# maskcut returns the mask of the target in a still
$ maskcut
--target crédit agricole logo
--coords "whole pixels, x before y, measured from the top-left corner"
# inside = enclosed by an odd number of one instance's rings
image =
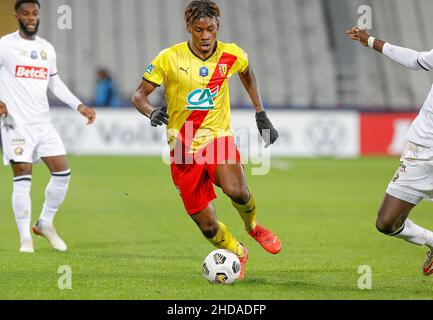
[[[189,110],[211,110],[215,108],[214,101],[219,91],[219,87],[212,89],[207,88],[203,89],[197,89],[193,91],[188,95],[186,109]]]

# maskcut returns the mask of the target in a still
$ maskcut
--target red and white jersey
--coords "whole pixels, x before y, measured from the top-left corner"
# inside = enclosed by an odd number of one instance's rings
[[[24,125],[41,124],[49,121],[49,106],[47,93],[50,77],[57,75],[56,54],[54,47],[47,41],[39,37],[34,40],[27,40],[22,38],[18,31],[0,38],[0,98],[6,105],[8,109],[8,115],[14,123]]]

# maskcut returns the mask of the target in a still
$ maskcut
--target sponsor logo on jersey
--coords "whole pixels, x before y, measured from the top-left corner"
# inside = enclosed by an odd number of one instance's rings
[[[199,71],[200,76],[203,77],[207,77],[209,74],[209,69],[206,67],[201,67]]]
[[[227,64],[219,64],[218,66],[221,76],[225,77],[227,74]]]
[[[147,73],[150,75],[152,75],[153,71],[157,68],[152,64],[150,64],[146,70],[146,74]]]
[[[30,55],[31,59],[36,60],[38,59],[38,53],[35,51],[31,51],[31,57]]]
[[[219,87],[217,87],[212,90],[208,88],[202,89],[198,89],[193,91],[188,95],[187,100],[188,105],[186,107],[187,110],[211,110],[215,108],[214,104],[214,100],[218,94],[219,90]]]
[[[48,69],[46,68],[37,67],[25,66],[16,66],[16,72],[15,76],[18,78],[36,79],[39,80],[47,80],[48,78]]]

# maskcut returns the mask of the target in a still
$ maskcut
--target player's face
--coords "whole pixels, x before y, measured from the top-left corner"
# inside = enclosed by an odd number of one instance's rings
[[[40,21],[40,11],[38,5],[33,3],[23,3],[20,7],[16,13],[16,17],[19,23],[21,31],[28,36],[33,36],[37,34]]]
[[[217,34],[219,30],[219,26],[218,21],[214,18],[204,17],[206,18],[201,18],[194,21],[187,27],[188,31],[191,35],[192,45],[197,49],[203,54],[207,54],[212,52],[216,42]]]

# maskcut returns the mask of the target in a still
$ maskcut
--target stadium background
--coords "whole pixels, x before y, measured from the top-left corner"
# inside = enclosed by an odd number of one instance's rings
[[[70,88],[87,103],[92,103],[97,67],[109,68],[118,86],[122,100],[121,107],[98,108],[98,119],[93,127],[86,127],[82,119],[51,96],[54,121],[66,143],[74,173],[73,186],[58,222],[75,253],[65,258],[58,258],[40,241],[45,261],[22,260],[14,254],[16,233],[9,203],[10,173],[4,167],[0,172],[2,186],[1,213],[6,221],[0,228],[0,234],[11,236],[3,249],[10,264],[0,267],[6,279],[0,294],[4,298],[204,298],[268,299],[355,298],[431,298],[430,283],[419,278],[418,268],[424,253],[421,249],[409,251],[406,245],[378,234],[374,229],[374,217],[387,183],[398,164],[398,156],[404,144],[404,134],[425,99],[433,78],[431,73],[410,71],[347,39],[343,33],[359,20],[358,8],[362,5],[371,6],[373,15],[373,34],[381,39],[418,50],[433,49],[432,26],[433,3],[429,0],[234,0],[217,0],[222,10],[220,40],[237,43],[247,51],[258,80],[264,103],[280,134],[280,139],[272,148],[272,169],[266,177],[248,176],[262,209],[269,214],[262,219],[282,236],[288,250],[273,260],[245,240],[253,249],[251,264],[253,279],[240,284],[237,288],[211,292],[201,282],[198,267],[209,247],[182,214],[182,205],[171,185],[168,169],[161,164],[160,157],[164,144],[163,129],[155,130],[131,106],[129,101],[147,65],[162,48],[187,39],[182,13],[188,0],[41,0],[42,12],[40,35],[53,43],[57,50],[60,75]],[[48,284],[56,275],[50,274],[50,262],[61,263],[66,259],[80,270],[75,291],[66,294],[49,285],[45,294],[26,286],[36,275],[24,269],[37,270],[35,289]],[[233,77],[231,84],[234,127],[255,129],[254,115],[239,79]],[[0,5],[0,35],[17,30],[13,16],[13,0],[1,0]],[[362,264],[370,264],[375,272],[375,290],[368,292],[357,289],[357,267]],[[218,202],[219,211],[237,234],[242,232],[238,219],[231,212],[230,203]],[[58,29],[59,6],[66,4],[72,8],[72,30]],[[38,169],[35,173],[34,194],[36,206],[43,201],[45,172]],[[427,227],[431,225],[427,208],[423,203],[418,210],[417,221]],[[153,97],[155,104],[162,104],[163,92],[159,90]],[[187,253],[172,254],[173,245],[178,247],[180,242]],[[180,226],[188,229],[188,236],[172,229]],[[121,231],[106,238],[108,228]],[[143,293],[139,285],[149,285],[153,288]],[[142,252],[151,250],[152,263]],[[157,240],[142,239],[154,233]],[[105,272],[107,264],[117,271]],[[145,200],[150,193],[155,204]],[[278,197],[272,190],[284,190]],[[189,242],[199,243],[200,250]],[[387,260],[391,251],[394,261]],[[161,217],[170,216],[170,223]],[[14,272],[25,272],[18,277]],[[365,157],[370,155],[391,157]]]
[[[363,154],[400,154],[402,147],[404,134],[415,114],[367,115],[358,112],[416,112],[422,104],[433,78],[430,73],[421,72],[415,73],[398,66],[370,50],[362,50],[358,44],[347,40],[343,32],[361,18],[358,10],[363,4],[372,8],[373,34],[393,43],[424,51],[433,46],[433,40],[427,36],[432,24],[430,16],[433,11],[433,4],[429,0],[406,1],[402,0],[364,1],[325,0],[287,1],[223,0],[219,2],[222,12],[220,40],[236,42],[248,52],[251,64],[256,73],[265,106],[274,112],[278,120],[288,114],[288,121],[277,122],[281,130],[281,138],[274,149],[273,154],[291,156],[357,156]],[[88,104],[93,103],[97,68],[104,68],[110,71],[119,91],[122,111],[113,117],[101,111],[99,128],[78,134],[79,129],[66,128],[62,123],[71,124],[77,122],[60,112],[56,121],[71,153],[81,154],[99,154],[111,149],[117,154],[136,154],[153,155],[160,154],[162,132],[151,134],[136,121],[131,131],[121,124],[127,124],[131,129],[132,113],[130,99],[147,65],[160,50],[187,38],[183,18],[183,10],[188,0],[128,0],[121,2],[114,0],[44,0],[40,35],[54,43],[58,54],[58,63],[61,76],[71,89]],[[248,97],[238,78],[231,80],[231,97],[233,109],[244,110],[250,109]],[[0,33],[4,34],[16,29],[11,8],[14,1],[2,1]],[[57,27],[63,13],[61,5],[68,5],[72,10],[72,28],[64,30]],[[107,131],[118,132],[118,144],[127,144],[126,149],[106,142],[107,138],[100,134]],[[234,127],[248,128],[249,119],[245,113],[240,113],[239,120],[235,111]],[[163,104],[163,92],[160,88],[152,97],[154,104]],[[315,110],[315,114],[280,113],[281,110]],[[324,110],[341,112],[337,115],[317,113]],[[52,106],[63,105],[51,95]],[[305,125],[299,125],[298,117],[305,119]],[[304,145],[297,146],[292,144],[301,139]],[[382,129],[376,133],[378,122]],[[143,137],[148,139],[143,147]]]

